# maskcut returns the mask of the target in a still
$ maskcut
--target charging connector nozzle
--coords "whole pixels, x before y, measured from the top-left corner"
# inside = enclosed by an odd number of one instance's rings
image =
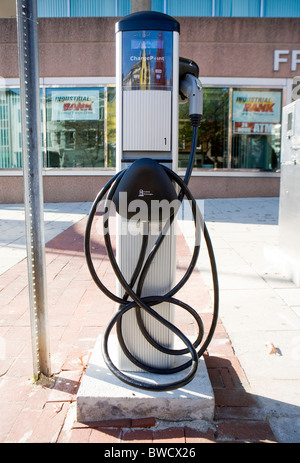
[[[199,127],[201,120],[203,112],[203,91],[201,82],[198,78],[191,74],[185,74],[184,78],[180,82],[180,92],[181,96],[185,99],[189,99],[190,102],[189,107],[189,112],[191,123],[193,127]]]

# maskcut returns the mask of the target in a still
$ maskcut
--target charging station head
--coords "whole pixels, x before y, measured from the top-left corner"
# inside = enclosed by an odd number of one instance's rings
[[[153,11],[144,11],[138,12],[126,16],[116,23],[115,28],[116,33],[121,31],[138,30],[158,30],[173,31],[180,32],[180,23],[172,17],[168,15],[159,12]]]
[[[179,80],[182,80],[186,74],[191,74],[195,76],[197,79],[199,76],[199,66],[193,60],[185,58],[180,57],[179,60]]]
[[[175,208],[177,201],[177,195],[174,187],[170,179],[161,165],[153,159],[147,158],[143,158],[135,161],[123,176],[118,185],[112,199],[119,215],[129,220],[134,219],[145,221],[162,221],[167,220],[170,216],[170,205]]]

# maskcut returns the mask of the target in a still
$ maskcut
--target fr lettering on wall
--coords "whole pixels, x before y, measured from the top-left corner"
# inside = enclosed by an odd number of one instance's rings
[[[280,65],[282,63],[290,63],[290,70],[293,71],[297,71],[297,66],[299,70],[300,68],[300,50],[274,50],[273,70],[275,71],[279,71]]]

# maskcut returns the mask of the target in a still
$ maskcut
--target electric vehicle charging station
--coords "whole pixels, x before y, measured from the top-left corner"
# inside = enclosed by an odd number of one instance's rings
[[[147,12],[128,16],[116,23],[116,90],[117,113],[116,128],[116,158],[117,170],[129,169],[135,160],[141,160],[141,172],[137,172],[133,180],[135,184],[132,197],[125,199],[125,211],[129,202],[134,207],[134,200],[149,200],[144,204],[147,208],[153,204],[153,199],[162,201],[161,195],[156,196],[157,188],[164,181],[153,178],[157,173],[152,175],[147,172],[143,175],[143,158],[150,158],[174,168],[177,162],[178,110],[178,66],[179,26],[178,22],[170,18]],[[117,230],[117,261],[127,282],[133,275],[143,241],[147,241],[146,254],[150,251],[159,233],[159,220],[141,223],[137,220],[130,220],[122,213],[118,215]],[[150,267],[143,285],[143,296],[160,295],[166,294],[175,283],[175,266],[176,244],[173,225],[156,255],[156,264]],[[122,331],[127,349],[144,362],[150,363],[162,368],[170,368],[170,357],[156,349],[147,342],[138,326],[135,311],[131,311],[122,318]],[[145,326],[150,335],[167,347],[172,347],[172,333],[147,313],[143,317]],[[119,353],[119,367],[124,370],[135,370],[137,369],[120,348]],[[172,311],[169,303],[163,302],[155,308],[165,319],[170,320]],[[122,296],[123,286],[118,284],[118,295]],[[174,193],[172,200],[177,199]]]
[[[180,25],[175,19],[162,13],[150,12],[133,13],[116,23],[116,159],[117,173],[100,192],[95,200],[88,218],[85,239],[85,250],[88,267],[96,284],[116,305],[116,312],[106,329],[102,344],[103,355],[106,366],[121,381],[133,387],[154,391],[166,391],[179,388],[191,382],[196,374],[200,358],[212,339],[218,316],[218,283],[216,265],[209,234],[196,202],[188,188],[195,157],[198,130],[203,112],[202,86],[198,78],[199,70],[197,64],[190,60],[179,58],[179,43]],[[197,262],[202,234],[206,243],[210,259],[214,288],[214,298],[212,322],[206,335],[198,311],[174,296],[188,280]],[[195,230],[195,242],[189,265],[183,277],[176,283],[176,215],[185,197],[191,206]],[[107,253],[116,276],[116,292],[109,291],[97,274],[91,254],[90,236],[92,224],[99,204],[104,201],[103,232]],[[190,121],[194,129],[189,164],[183,181],[176,172],[178,160],[178,107],[180,100],[189,100]],[[192,341],[173,324],[175,311],[180,307],[193,317],[198,330],[197,338]],[[146,372],[166,378],[183,371],[176,380],[154,383],[136,377],[132,372]],[[117,229],[116,236],[116,256],[111,243],[109,220],[112,209],[115,209]],[[116,327],[118,343],[118,359],[113,363],[109,349],[109,338]]]

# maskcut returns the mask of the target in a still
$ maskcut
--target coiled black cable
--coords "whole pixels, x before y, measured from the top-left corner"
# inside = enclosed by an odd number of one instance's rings
[[[141,297],[143,285],[150,266],[168,230],[175,218],[175,213],[166,222],[149,255],[144,263],[148,241],[148,234],[144,233],[139,258],[129,284],[125,279],[116,261],[112,247],[109,230],[109,216],[111,201],[114,193],[126,170],[121,171],[114,176],[110,180],[98,194],[88,216],[85,235],[85,252],[87,264],[92,277],[96,284],[105,295],[119,304],[119,309],[112,318],[104,333],[102,348],[104,360],[108,368],[123,382],[137,388],[155,391],[165,391],[182,387],[190,382],[197,372],[199,360],[207,348],[213,336],[218,318],[219,296],[217,270],[212,245],[206,225],[194,198],[188,188],[188,184],[194,163],[198,129],[194,126],[191,153],[188,166],[184,180],[167,167],[162,166],[171,180],[179,186],[180,190],[178,197],[181,203],[185,196],[191,204],[195,231],[195,241],[194,250],[187,270],[179,282],[163,296]],[[213,280],[214,294],[213,317],[207,336],[198,351],[197,350],[203,340],[204,330],[202,321],[198,313],[187,304],[175,298],[174,295],[180,290],[190,277],[196,265],[200,249],[200,236],[202,230],[209,256]],[[129,351],[124,340],[122,332],[122,316],[130,310],[135,310],[138,326],[146,340],[159,351],[169,355],[182,355],[187,353],[191,354],[191,359],[174,368],[160,368],[144,363]],[[122,298],[111,292],[102,282],[99,278],[93,264],[90,247],[91,227],[99,204],[106,195],[104,211],[105,218],[103,224],[106,250],[115,274],[124,289],[124,294]],[[137,379],[119,370],[112,361],[108,351],[108,338],[115,324],[117,329],[117,335],[120,346],[124,353],[131,362],[143,370],[152,373],[169,375],[190,368],[184,377],[172,382],[161,384],[155,384]],[[196,339],[193,343],[174,325],[156,312],[152,307],[163,302],[167,302],[181,307],[193,316],[198,328],[198,334]],[[142,315],[143,310],[145,311],[170,330],[185,344],[186,348],[182,349],[171,349],[163,346],[153,339],[146,329]],[[137,288],[135,292],[132,288],[137,281]],[[129,297],[133,300],[128,302]]]

